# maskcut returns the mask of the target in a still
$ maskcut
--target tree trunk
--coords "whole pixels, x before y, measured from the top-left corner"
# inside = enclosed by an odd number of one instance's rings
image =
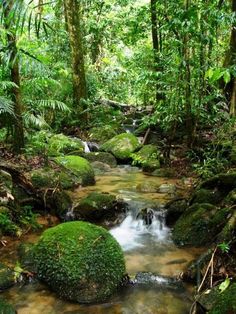
[[[64,0],[64,10],[66,15],[65,19],[67,23],[67,27],[71,49],[71,61],[72,65],[73,85],[73,91],[74,105],[78,114],[85,109],[84,105],[83,100],[87,99],[87,90],[85,74],[84,57],[83,39],[82,35],[81,24],[81,5],[79,0]]]
[[[21,98],[20,81],[20,73],[19,69],[18,56],[16,44],[16,36],[11,28],[11,25],[14,25],[14,21],[11,20],[11,10],[13,6],[14,1],[12,0],[5,4],[4,5],[4,11],[5,27],[8,32],[7,35],[8,44],[10,51],[10,71],[11,81],[15,83],[16,86],[12,88],[12,97],[14,104],[15,121],[13,129],[13,148],[15,153],[19,153],[24,146],[24,131],[22,114],[23,112],[23,107]]]

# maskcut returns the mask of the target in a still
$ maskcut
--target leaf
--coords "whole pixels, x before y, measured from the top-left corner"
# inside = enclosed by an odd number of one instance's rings
[[[228,278],[226,278],[224,282],[221,283],[219,287],[220,293],[222,293],[229,287],[230,283],[230,279]]]
[[[224,73],[223,77],[224,81],[226,84],[230,82],[231,78],[231,76],[230,72],[226,70]]]

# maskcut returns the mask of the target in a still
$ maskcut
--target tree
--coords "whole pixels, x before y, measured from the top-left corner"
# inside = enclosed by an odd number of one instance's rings
[[[71,49],[71,61],[72,65],[73,85],[73,91],[74,105],[78,113],[79,113],[84,109],[83,100],[87,99],[87,89],[85,73],[84,56],[83,38],[82,31],[82,22],[81,24],[82,12],[81,1],[77,0],[64,0],[64,6],[65,16],[67,28]]]

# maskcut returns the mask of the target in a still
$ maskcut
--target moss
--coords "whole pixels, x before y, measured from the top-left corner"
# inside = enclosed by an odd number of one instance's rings
[[[145,145],[136,153],[132,154],[133,162],[135,164],[142,166],[144,171],[148,172],[152,172],[155,170],[160,168],[160,161],[159,159],[160,153],[155,145]]]
[[[206,203],[216,205],[220,203],[221,200],[222,202],[223,197],[221,193],[216,189],[212,190],[204,189],[198,189],[193,195],[191,202],[191,204],[198,203]]]
[[[105,163],[112,167],[116,167],[117,166],[117,162],[115,158],[112,154],[103,152],[94,152],[90,153],[84,154],[84,158],[88,160],[90,162],[96,162],[96,161]]]
[[[215,176],[203,182],[200,186],[200,188],[210,189],[219,188],[219,190],[223,190],[227,192],[231,191],[232,189],[236,188],[236,172],[232,172],[234,171],[227,173],[222,173]]]
[[[73,152],[83,152],[84,150],[84,146],[81,140],[76,138],[71,138],[66,136],[62,134],[56,134],[49,138],[48,143],[47,151],[49,156],[59,156],[63,154],[64,155]]]
[[[15,236],[20,230],[20,229],[12,220],[12,216],[10,211],[7,207],[1,206],[0,207],[0,226],[1,234],[6,235]]]
[[[215,304],[211,310],[210,309],[209,314],[231,314],[236,313],[236,283],[232,284],[224,291],[224,292],[220,294],[218,298],[216,298]]]
[[[76,176],[81,179],[82,185],[85,185],[83,186],[94,184],[95,182],[94,172],[92,167],[89,162],[85,159],[81,157],[77,156],[66,156],[64,157],[59,157],[55,158],[55,161],[59,164],[63,166]]]
[[[210,204],[195,204],[190,207],[187,210],[178,220],[175,225],[173,231],[173,238],[174,242],[178,245],[186,245],[199,246],[204,245],[213,241],[214,237],[220,232],[226,223],[227,217],[230,211],[228,208],[218,209],[214,206]]]
[[[15,314],[17,313],[13,306],[1,298],[0,299],[0,314]]]
[[[118,132],[117,132],[116,128],[113,127],[115,126],[107,125],[106,126],[100,127],[96,127],[92,128],[89,132],[89,136],[90,140],[100,143],[103,143],[109,140],[115,136],[116,136]]]
[[[152,176],[161,177],[172,178],[176,176],[175,171],[173,169],[165,168],[161,168],[163,169],[158,169],[154,170],[151,174]]]
[[[121,160],[126,160],[130,158],[131,158],[131,154],[136,151],[139,147],[140,145],[138,139],[133,135],[129,133],[123,133],[114,137],[110,140],[105,143],[101,146],[101,150],[111,153],[118,159]]]
[[[9,288],[15,284],[15,278],[14,271],[9,268],[3,264],[1,262],[0,264],[0,290],[8,289]]]
[[[75,221],[62,224],[45,231],[38,242],[35,247],[35,260],[39,278],[45,282],[56,292],[62,297],[71,300],[83,303],[101,302],[105,300],[115,292],[119,285],[125,272],[125,265],[123,253],[119,245],[109,232],[102,228],[88,223]]]
[[[20,264],[23,269],[32,272],[36,272],[36,269],[34,261],[34,252],[33,247],[34,249],[34,244],[32,243],[21,243],[17,249],[17,251],[19,259]]]

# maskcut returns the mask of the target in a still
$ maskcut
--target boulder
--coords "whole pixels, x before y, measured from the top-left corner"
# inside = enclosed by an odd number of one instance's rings
[[[180,217],[177,221],[173,229],[173,239],[175,243],[180,246],[188,245],[195,246],[200,246],[205,245],[212,242],[217,235],[223,228],[226,222],[231,209],[227,208],[218,209],[214,205],[210,204],[194,204],[187,209]]]
[[[89,223],[76,221],[64,223],[49,229],[44,232],[35,247],[34,251],[38,277],[52,288],[60,297],[73,301],[81,303],[86,303],[103,302],[113,294],[118,288],[125,273],[125,265],[123,253],[120,246],[110,233],[103,228]]]
[[[92,162],[91,165],[93,167],[95,174],[96,175],[100,175],[106,172],[107,172],[111,171],[111,167],[107,164],[102,162],[96,161],[94,162]]]
[[[165,205],[166,213],[166,224],[169,225],[173,225],[180,217],[185,211],[187,209],[188,205],[188,203],[186,199],[175,199],[173,200],[172,200]]]
[[[165,183],[167,184],[161,184],[163,185],[159,186],[158,191],[158,193],[169,194],[174,194],[176,191],[176,186],[173,184],[169,184]]]
[[[109,140],[117,135],[118,133],[115,127],[110,125],[104,125],[106,126],[99,127],[95,127],[91,129],[90,128],[89,135],[90,140],[100,143],[103,143]]]
[[[63,134],[58,134],[51,136],[48,141],[47,150],[47,154],[50,156],[56,156],[65,155],[71,153],[85,152],[84,151],[84,146],[83,142],[80,139],[76,138],[72,138],[67,136]]]
[[[133,135],[129,133],[123,133],[114,137],[108,141],[103,144],[100,149],[103,151],[111,153],[119,160],[125,161],[131,158],[131,154],[137,150],[140,146],[138,139]]]
[[[68,170],[75,176],[80,179],[83,186],[91,185],[95,184],[95,180],[94,171],[92,167],[89,162],[85,159],[81,157],[77,156],[65,156],[63,157],[59,157],[55,158],[55,160],[59,165],[63,166]]]
[[[109,219],[110,221],[114,221],[117,217],[118,214],[125,212],[127,208],[127,204],[122,201],[118,199],[113,194],[93,192],[88,195],[88,196],[84,198],[73,208],[73,212],[76,219],[80,219],[85,220],[91,222],[95,222],[100,221],[105,219]]]
[[[13,306],[6,301],[4,299],[0,298],[0,313],[3,314],[15,314],[17,313]]]
[[[214,304],[208,313],[211,314],[225,314],[236,313],[236,283],[233,283],[223,292],[217,295],[214,301],[215,301]]]
[[[194,193],[190,202],[190,205],[197,203],[206,203],[216,205],[220,203],[223,199],[224,196],[223,196],[218,189],[211,190],[205,189],[201,188],[203,189],[196,190]]]
[[[146,224],[147,226],[151,225],[155,214],[154,210],[151,208],[144,208],[140,210],[137,215],[136,219],[142,219],[145,225]]]
[[[167,168],[160,168],[162,169],[157,169],[152,172],[151,175],[156,177],[160,177],[171,178],[175,177],[175,171],[173,169]]]
[[[158,169],[160,167],[159,156],[160,156],[160,152],[156,146],[154,145],[145,145],[137,152],[133,154],[132,153],[133,162],[134,164],[139,165],[144,167],[148,167],[149,164],[153,164],[155,163],[159,165]]]
[[[111,167],[115,167],[117,166],[117,162],[115,158],[112,154],[103,152],[94,152],[90,153],[84,154],[84,156],[82,156],[90,162],[102,162],[109,165]]]
[[[7,289],[11,287],[15,284],[15,275],[14,271],[5,265],[1,263],[0,264],[0,291],[3,290]]]
[[[212,189],[217,188],[222,192],[225,192],[227,195],[227,193],[235,188],[236,188],[236,172],[230,172],[228,173],[222,173],[215,176],[207,180],[202,183],[201,184],[199,188],[208,189],[214,190]]]
[[[158,190],[160,185],[158,185],[154,183],[147,181],[143,181],[145,182],[139,183],[136,187],[136,188],[138,192],[147,193],[156,193]]]

